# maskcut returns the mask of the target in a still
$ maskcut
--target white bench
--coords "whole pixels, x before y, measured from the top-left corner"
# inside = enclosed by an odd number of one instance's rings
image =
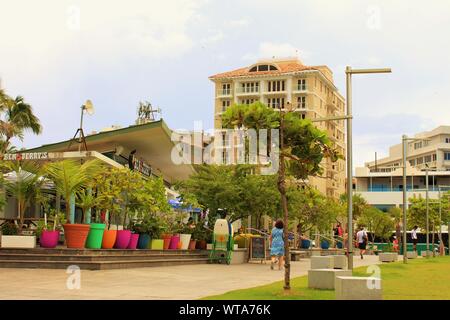
[[[341,276],[337,276],[335,282],[335,294],[336,300],[381,300],[382,296],[381,279],[372,277],[363,277]]]
[[[9,235],[2,235],[1,238],[1,248],[35,248],[36,246],[36,237],[34,236],[29,236]]]
[[[407,251],[407,258],[410,259],[414,259],[418,257],[417,252],[415,251]]]
[[[333,256],[312,256],[310,259],[310,269],[314,270],[315,269],[333,269],[334,267],[334,260]]]
[[[427,251],[425,250],[426,251],[421,251],[421,255],[422,257],[426,257],[426,255]],[[431,257],[433,256],[433,253],[430,249],[428,252],[428,256]]]
[[[379,261],[384,262],[394,262],[398,260],[398,253],[388,252],[386,253],[379,253]]]
[[[344,255],[332,255],[333,259],[334,259],[333,264],[333,268],[336,269],[347,269],[347,262],[348,260],[346,256]]]
[[[316,289],[335,289],[335,281],[337,276],[351,276],[353,271],[349,270],[327,269],[317,269],[313,270],[308,270],[308,287]]]

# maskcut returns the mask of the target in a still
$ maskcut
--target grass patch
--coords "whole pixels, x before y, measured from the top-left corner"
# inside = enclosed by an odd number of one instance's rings
[[[383,291],[383,299],[388,300],[414,300],[418,299],[445,300],[450,300],[450,257],[446,256],[447,257],[425,258],[409,260],[406,265],[401,262],[398,262],[380,265]],[[202,299],[207,300],[318,300],[333,300],[335,296],[334,290],[325,290],[309,289],[307,286],[307,276],[302,276],[291,279],[291,288],[290,292],[285,292],[283,288],[283,281],[273,283],[252,288],[231,291],[221,295],[211,296]],[[354,269],[353,274],[356,276],[370,276],[366,273],[367,267],[361,267]]]

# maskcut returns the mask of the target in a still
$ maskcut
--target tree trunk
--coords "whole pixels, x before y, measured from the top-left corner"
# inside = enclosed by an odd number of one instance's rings
[[[432,252],[434,258],[435,256],[434,244],[435,242],[435,226],[433,222],[432,229]],[[428,251],[428,248],[427,249]]]
[[[18,209],[19,219],[18,234],[21,234],[24,222],[24,213],[22,211],[22,205],[20,199],[18,202]]]
[[[67,198],[67,194],[65,199],[66,203],[66,220],[68,224],[74,223],[71,221],[70,210],[70,194]]]
[[[281,116],[280,117],[280,155],[279,159],[280,163],[279,169],[278,184],[278,188],[281,196],[281,200],[282,208],[284,215],[284,234],[285,256],[285,277],[284,290],[290,290],[290,255],[289,251],[288,226],[288,211],[286,191],[285,172],[285,164],[283,151],[284,147],[284,115],[280,109]]]

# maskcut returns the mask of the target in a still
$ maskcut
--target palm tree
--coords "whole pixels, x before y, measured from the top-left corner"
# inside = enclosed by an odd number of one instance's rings
[[[13,162],[8,165],[10,170],[12,170],[6,177],[4,183],[6,194],[17,199],[18,214],[19,222],[19,229],[21,232],[23,225],[25,212],[31,201],[37,194],[44,180],[42,178],[40,173],[41,171],[37,164],[30,162],[21,163],[19,162]]]
[[[45,171],[48,177],[54,182],[57,192],[64,197],[66,204],[66,211],[67,223],[73,223],[70,219],[70,205],[69,205],[71,196],[76,194],[90,185],[96,173],[100,171],[102,167],[100,160],[91,160],[81,164],[75,160],[68,159],[57,162],[49,163],[45,166]]]
[[[40,134],[42,130],[42,127],[38,118],[34,114],[31,105],[25,102],[24,98],[22,96],[18,96],[14,99],[6,95],[4,91],[0,89],[0,110],[3,114],[3,119],[0,118],[0,134],[3,136],[0,145],[0,153],[5,153],[10,145],[10,141],[13,137],[17,137],[22,140],[23,138],[24,131],[30,130],[35,134]]]
[[[83,189],[77,193],[76,201],[76,205],[82,209],[82,215],[81,222],[84,223],[85,221],[87,211],[96,205],[97,201],[95,196],[89,191],[85,189]]]

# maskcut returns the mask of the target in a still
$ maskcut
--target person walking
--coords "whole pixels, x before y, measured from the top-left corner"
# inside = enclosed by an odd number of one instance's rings
[[[411,232],[411,236],[413,244],[413,250],[416,251],[417,251],[417,241],[418,243],[417,232],[418,227],[416,224],[413,228],[413,230]],[[427,249],[428,251],[428,248]]]
[[[284,246],[284,238],[283,229],[284,225],[282,220],[277,220],[273,229],[272,230],[270,237],[271,251],[270,249],[271,261],[271,269],[274,270],[274,265],[278,260],[278,269],[281,270],[284,263],[284,257],[285,253]]]
[[[363,255],[364,255],[366,251],[366,247],[368,238],[367,233],[364,229],[364,227],[360,227],[360,229],[357,233],[356,235],[356,239],[358,244],[358,247],[360,250],[361,259],[363,259]]]
[[[341,242],[343,234],[343,230],[339,221],[333,230],[335,244],[335,248],[337,248],[339,243]]]

